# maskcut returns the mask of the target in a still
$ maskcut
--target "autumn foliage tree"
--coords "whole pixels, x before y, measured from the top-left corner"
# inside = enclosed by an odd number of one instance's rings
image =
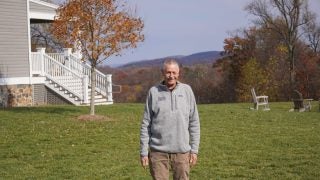
[[[227,84],[232,85],[228,90],[235,93],[230,93],[230,96],[235,95],[234,101],[248,101],[251,96],[249,92],[250,87],[255,87],[257,92],[269,95],[269,100],[274,101],[283,101],[290,100],[292,91],[290,87],[291,74],[287,72],[290,68],[292,64],[288,60],[288,49],[281,36],[276,32],[266,26],[259,26],[238,32],[235,36],[225,39],[225,44],[224,48],[227,55],[223,61],[220,61],[224,63],[217,64],[214,66],[228,67],[223,69],[224,73],[229,72],[228,79],[224,79],[224,81],[231,81]],[[301,92],[304,97],[315,98],[319,97],[320,91],[320,68],[319,53],[317,53],[316,46],[318,41],[313,41],[315,46],[301,40],[300,40],[295,43],[295,80],[296,84],[295,88]],[[317,40],[316,35],[314,39]]]
[[[302,28],[306,25],[311,22],[314,17],[313,13],[310,12],[307,1],[303,0],[254,0],[247,5],[246,10],[253,15],[257,16],[256,23],[257,25],[264,26],[273,31],[277,33],[281,37],[282,43],[286,46],[287,50],[287,59],[290,63],[290,79],[291,87],[295,89],[296,83],[296,76],[296,61],[297,43],[298,43]]]
[[[242,101],[250,101],[251,97],[251,94],[249,94],[250,88],[255,88],[255,91],[259,92],[261,94],[266,94],[267,87],[269,84],[268,80],[268,76],[265,70],[259,64],[256,59],[252,58],[242,67],[241,72],[241,76],[239,81],[242,82],[236,90],[238,95],[238,100]]]
[[[68,46],[72,48],[75,46],[81,50],[84,61],[89,61],[91,66],[91,88],[90,115],[95,115],[94,104],[95,82],[96,73],[95,70],[98,64],[109,58],[110,56],[121,54],[122,50],[129,48],[135,48],[138,42],[145,40],[142,32],[144,24],[140,18],[135,17],[132,11],[126,7],[127,4],[118,0],[67,0],[57,11],[57,15],[53,24],[53,32],[57,38],[63,42]]]
[[[255,57],[256,41],[255,32],[256,32],[255,28],[251,28],[253,29],[249,29],[241,31],[240,30],[232,37],[224,39],[224,53],[227,55],[224,59],[223,71],[227,71],[229,72],[224,74],[228,74],[228,79],[225,79],[225,81],[229,81],[228,85],[230,89],[234,101],[236,100],[240,100],[237,93],[241,91],[246,91],[244,90],[240,90],[241,81],[243,74],[242,72],[243,68],[246,64],[251,58]]]

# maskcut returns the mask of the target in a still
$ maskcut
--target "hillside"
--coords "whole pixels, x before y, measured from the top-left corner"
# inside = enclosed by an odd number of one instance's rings
[[[204,52],[201,52],[185,56],[182,55],[165,57],[164,58],[160,58],[148,60],[144,60],[136,62],[129,63],[118,67],[119,68],[125,68],[144,67],[150,67],[161,66],[164,60],[170,58],[176,59],[179,63],[185,66],[188,66],[196,64],[206,64],[210,63],[211,64],[222,57],[222,52],[220,51],[208,51]]]

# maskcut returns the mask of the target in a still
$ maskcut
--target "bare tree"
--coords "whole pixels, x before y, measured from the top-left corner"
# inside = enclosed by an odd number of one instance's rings
[[[61,51],[62,49],[63,48],[61,43],[57,41],[57,40],[50,32],[50,24],[48,23],[41,23],[37,24],[31,24],[30,28],[31,32],[31,34],[32,50],[36,50],[34,48],[38,47],[39,46],[44,47],[48,50],[47,51],[53,52],[57,51]]]
[[[304,28],[305,35],[307,39],[308,42],[307,43],[308,45],[312,50],[315,54],[320,53],[320,24],[316,23],[316,17],[314,20],[307,24]]]
[[[290,63],[290,80],[291,88],[294,88],[296,86],[295,77],[295,56],[296,46],[301,36],[301,31],[302,27],[310,22],[312,17],[308,8],[308,0],[254,0],[246,6],[246,10],[259,18],[254,22],[259,25],[263,25],[268,28],[279,34],[284,44],[287,48],[287,58]]]

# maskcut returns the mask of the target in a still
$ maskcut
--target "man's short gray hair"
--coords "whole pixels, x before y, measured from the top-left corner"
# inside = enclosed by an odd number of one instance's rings
[[[166,59],[163,63],[163,65],[161,69],[161,70],[163,73],[167,65],[172,64],[173,64],[177,66],[179,69],[179,63],[174,59]]]

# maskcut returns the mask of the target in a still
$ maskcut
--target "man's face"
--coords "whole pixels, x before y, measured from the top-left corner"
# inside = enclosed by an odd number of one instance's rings
[[[175,64],[169,64],[165,65],[165,67],[163,71],[164,79],[165,77],[165,82],[168,88],[170,89],[171,88],[169,87],[174,88],[176,84],[179,77],[179,67]]]

